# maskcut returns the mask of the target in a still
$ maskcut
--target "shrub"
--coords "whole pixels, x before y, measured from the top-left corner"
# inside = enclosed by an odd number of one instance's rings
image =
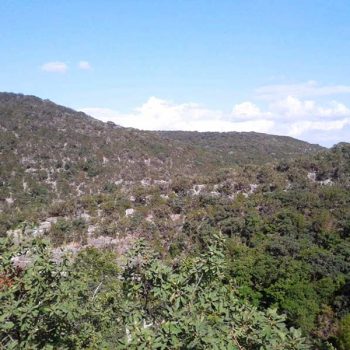
[[[350,349],[350,314],[346,315],[341,321],[339,325],[338,336],[338,342],[339,350],[346,350]]]

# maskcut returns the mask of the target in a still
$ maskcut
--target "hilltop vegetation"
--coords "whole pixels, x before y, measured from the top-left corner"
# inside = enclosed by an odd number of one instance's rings
[[[122,128],[97,121],[85,115],[34,97],[0,93],[1,156],[0,219],[1,236],[12,236],[12,242],[1,247],[0,300],[2,304],[0,334],[2,344],[26,348],[50,346],[65,348],[228,349],[349,349],[350,279],[350,144],[341,143],[328,150],[293,139],[252,133],[222,133],[150,132]],[[15,242],[28,242],[23,248]],[[50,243],[42,244],[42,237]]]
[[[103,123],[81,113],[32,96],[0,93],[0,151],[2,163],[7,166],[1,166],[1,178],[3,182],[1,197],[16,200],[19,206],[21,202],[37,200],[50,201],[54,199],[66,199],[69,194],[75,195],[101,192],[105,186],[121,181],[168,181],[176,175],[207,175],[218,169],[228,167],[248,160],[253,163],[291,157],[303,153],[319,151],[321,147],[308,144],[304,142],[284,137],[254,134],[225,134],[215,133],[210,137],[203,133],[204,142],[193,132],[194,141],[186,142],[176,133],[157,133],[117,127],[110,123]],[[23,198],[22,194],[32,192],[32,198]]]
[[[227,132],[223,133],[213,132],[197,132],[175,131],[161,131],[157,134],[171,140],[180,141],[185,144],[195,147],[199,147],[214,152],[222,158],[226,164],[231,165],[238,164],[242,165],[247,164],[265,164],[263,163],[279,160],[288,159],[305,154],[310,154],[321,150],[323,148],[318,145],[310,144],[290,137],[273,135],[251,132]]]

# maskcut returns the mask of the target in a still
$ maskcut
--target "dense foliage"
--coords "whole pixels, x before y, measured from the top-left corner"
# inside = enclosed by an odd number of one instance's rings
[[[286,317],[278,315],[274,309],[259,311],[254,307],[241,301],[232,281],[227,279],[223,242],[219,237],[213,237],[213,241],[205,253],[193,258],[188,258],[174,265],[166,265],[142,240],[129,252],[125,266],[119,267],[110,253],[93,250],[83,251],[73,264],[66,259],[59,263],[50,260],[50,251],[43,241],[39,241],[20,247],[9,244],[3,246],[1,263],[0,312],[0,340],[3,347],[27,349],[36,348],[78,348],[149,349],[282,349],[309,349],[300,332],[294,329],[288,330],[284,323]],[[22,271],[15,267],[12,260],[19,254],[25,254],[30,261]]]
[[[0,93],[0,158],[2,166],[0,168],[0,210],[5,200],[16,201],[16,205],[22,208],[29,206],[43,207],[53,200],[65,200],[69,197],[83,194],[100,192],[107,184],[121,181],[125,183],[144,180],[152,181],[157,179],[167,181],[176,174],[186,175],[201,174],[248,160],[253,163],[291,157],[299,154],[318,151],[322,147],[290,138],[251,133],[240,134],[216,133],[204,144],[198,139],[195,145],[167,134],[160,134],[156,132],[117,127],[111,123],[104,123],[79,112],[33,96],[5,93]]]
[[[0,98],[1,125],[0,154],[0,236],[13,238],[12,244],[0,244],[1,256],[1,340],[6,346],[21,347],[102,348],[185,348],[289,349],[350,349],[350,144],[343,143],[315,154],[319,148],[295,141],[254,134],[149,133],[101,123],[82,114],[33,97],[2,94]],[[272,162],[257,165],[257,159],[271,152],[279,155]],[[26,268],[15,268],[13,256],[31,262]],[[49,247],[40,240],[23,246],[17,244],[39,238],[49,240]],[[70,259],[63,259],[61,250],[71,255]],[[243,154],[230,154],[234,148]],[[298,152],[304,155],[291,160]],[[283,140],[287,148],[280,147]]]

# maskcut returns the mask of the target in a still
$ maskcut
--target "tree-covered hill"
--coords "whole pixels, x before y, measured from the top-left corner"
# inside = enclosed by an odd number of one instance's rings
[[[350,143],[341,143],[327,150],[292,139],[252,133],[222,133],[150,132],[122,128],[100,122],[83,114],[34,97],[9,94],[0,94],[0,119],[1,131],[0,236],[13,238],[11,243],[3,241],[0,250],[0,340],[4,346],[71,348],[188,349],[329,349],[350,350]],[[71,260],[62,258],[67,252]]]
[[[111,123],[103,123],[83,114],[36,97],[5,93],[0,93],[0,135],[1,177],[6,183],[5,187],[9,189],[8,198],[15,198],[19,190],[36,186],[42,187],[32,191],[50,192],[55,193],[59,199],[61,195],[97,192],[108,182],[125,181],[169,180],[172,175],[207,174],[219,168],[226,167],[239,163],[259,163],[283,158],[287,159],[302,154],[318,151],[322,148],[290,138],[251,133],[189,133],[169,132],[163,133],[142,131],[117,127]]]
[[[221,133],[215,132],[200,132],[178,131],[161,131],[157,133],[166,139],[179,141],[188,145],[200,147],[214,152],[224,158],[225,162],[229,164],[246,164],[248,163],[261,164],[272,161],[284,159],[288,159],[305,154],[311,154],[322,149],[319,145],[310,144],[290,137],[265,134],[253,132],[225,132]]]

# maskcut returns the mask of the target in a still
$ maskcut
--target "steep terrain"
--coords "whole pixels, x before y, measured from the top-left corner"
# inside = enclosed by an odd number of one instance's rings
[[[19,200],[22,194],[31,192],[35,196],[47,196],[60,199],[70,194],[75,195],[100,192],[105,186],[127,181],[148,183],[156,181],[168,181],[177,174],[184,175],[208,175],[219,169],[242,163],[261,163],[278,159],[289,159],[293,157],[319,151],[321,147],[290,138],[252,133],[197,133],[175,132],[151,132],[117,127],[111,123],[103,123],[83,114],[36,97],[5,93],[0,93],[0,137],[1,177],[3,184],[1,191],[1,201]]]
[[[126,340],[126,348],[139,348],[149,339],[176,342],[204,341],[198,348],[213,348],[212,339],[225,342],[224,349],[231,340],[221,336],[238,328],[234,341],[240,349],[255,349],[263,343],[266,349],[348,349],[347,336],[350,330],[350,144],[344,142],[327,149],[289,138],[252,133],[145,132],[98,121],[86,115],[31,96],[0,94],[0,202],[0,235],[14,237],[16,242],[43,236],[52,242],[54,261],[60,261],[63,250],[79,257],[74,271],[81,269],[84,276],[73,277],[70,283],[82,279],[78,286],[89,286],[86,291],[94,313],[96,301],[105,314],[99,321],[95,313],[94,328],[103,318],[109,326],[105,329],[97,328],[112,349],[121,339]],[[295,330],[287,330],[275,312],[267,308],[275,308],[286,315],[286,326],[301,328],[303,336]],[[11,259],[21,268],[27,263],[26,255],[15,253]],[[135,335],[132,347],[125,333],[128,326]],[[77,325],[88,318],[73,322],[71,333],[75,334]],[[151,324],[150,328],[132,326],[136,322]],[[254,335],[247,336],[246,321]],[[119,333],[111,335],[110,323]],[[9,314],[18,312],[9,304]],[[11,283],[0,275],[0,283]],[[176,325],[168,323],[177,316]],[[232,316],[224,312],[231,307]],[[120,299],[125,301],[120,312]],[[202,312],[203,318],[192,317]],[[106,253],[92,248],[107,249]],[[162,310],[172,310],[166,316]]]

